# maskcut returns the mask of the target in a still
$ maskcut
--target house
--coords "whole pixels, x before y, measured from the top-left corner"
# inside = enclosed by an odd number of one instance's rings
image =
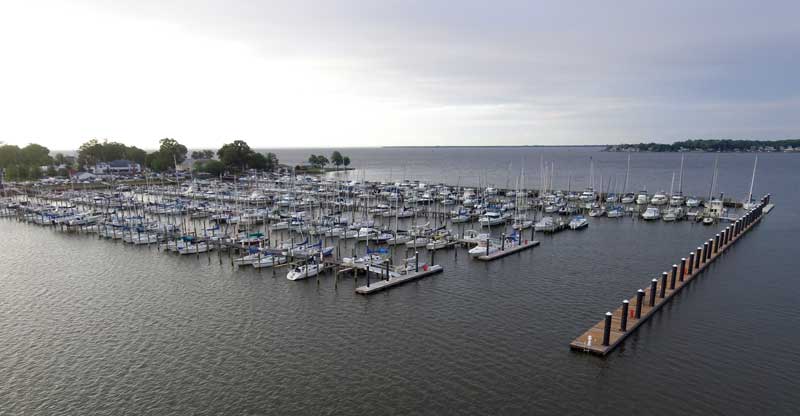
[[[141,166],[137,163],[127,160],[115,160],[110,162],[99,162],[92,168],[90,168],[91,172],[96,175],[105,174],[112,174],[129,175],[141,173]]]

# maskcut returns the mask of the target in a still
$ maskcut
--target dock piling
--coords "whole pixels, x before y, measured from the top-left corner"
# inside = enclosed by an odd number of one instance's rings
[[[681,258],[681,262],[679,276],[679,282],[683,282],[684,280],[686,269],[686,258]]]
[[[663,272],[661,277],[660,298],[664,298],[666,293],[667,279],[667,272]]]
[[[645,294],[643,289],[639,289],[637,292],[637,296],[635,312],[635,317],[637,320],[641,318],[642,303]]]
[[[678,268],[677,264],[673,264],[672,266],[672,270],[670,278],[670,284],[669,289],[674,291],[677,278]]]
[[[605,316],[605,321],[603,335],[602,345],[605,346],[609,346],[610,339],[611,323],[613,314],[611,312],[607,312]]]
[[[620,326],[620,330],[623,332],[627,331],[627,323],[629,306],[629,302],[627,299],[622,301],[622,310]]]
[[[656,289],[658,281],[654,278],[651,282],[650,292],[649,305],[651,307],[655,306]]]

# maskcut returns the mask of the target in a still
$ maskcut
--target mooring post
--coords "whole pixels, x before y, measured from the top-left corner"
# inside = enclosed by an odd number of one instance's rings
[[[677,278],[678,268],[677,264],[673,264],[672,267],[672,271],[670,279],[670,290],[674,290]]]
[[[623,332],[627,331],[627,324],[629,305],[629,301],[627,300],[623,300],[622,305],[622,313],[621,317],[620,330]]]
[[[419,252],[417,251],[415,251],[415,272],[419,272]]]
[[[692,275],[694,268],[695,259],[695,255],[694,251],[689,253],[688,264],[688,268],[687,273],[688,275]]]
[[[719,250],[720,234],[716,234],[714,238],[714,254],[718,254]]]
[[[699,271],[701,260],[702,247],[698,247],[696,250],[695,261],[695,269]]]
[[[604,327],[603,340],[602,345],[604,346],[608,346],[610,341],[611,320],[613,315],[611,312],[607,312],[605,316],[605,322]]]
[[[681,282],[685,281],[684,280],[686,269],[686,258],[681,258],[681,262],[679,276],[679,281]]]
[[[486,255],[488,258],[489,254],[489,247],[490,241],[487,237],[486,244]]]
[[[707,253],[707,261],[710,261],[712,257],[713,252],[714,240],[713,238],[710,238],[707,243],[708,244]]]
[[[660,298],[664,299],[666,291],[668,274],[667,272],[663,272],[661,277]]]
[[[637,320],[641,318],[642,303],[645,294],[643,289],[639,289],[637,292],[637,296],[635,312],[635,317]]]
[[[650,307],[654,307],[655,303],[656,292],[657,284],[657,279],[653,278],[651,282],[650,292],[649,305]]]
[[[504,251],[505,239],[505,233],[502,233],[501,236],[501,251]]]

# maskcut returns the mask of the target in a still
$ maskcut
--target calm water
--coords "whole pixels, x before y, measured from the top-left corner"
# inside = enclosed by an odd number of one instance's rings
[[[474,262],[463,252],[439,251],[435,259],[445,267],[445,273],[368,297],[354,295],[352,279],[342,280],[336,290],[333,277],[294,282],[250,269],[234,270],[216,257],[184,258],[135,247],[0,219],[0,414],[593,414],[795,414],[800,407],[796,379],[800,371],[800,319],[797,251],[800,155],[761,155],[756,191],[772,193],[778,206],[766,219],[606,359],[570,352],[567,343],[709,236],[714,229],[690,223],[668,224],[593,219],[588,230],[541,237],[541,247],[487,264]],[[598,175],[624,177],[626,156],[585,149],[353,149],[346,151],[367,178],[418,179],[506,184],[510,163],[513,177],[525,161],[530,181],[537,180],[540,153],[553,162],[565,187],[570,170],[577,188],[585,186],[590,155]],[[637,154],[632,157],[631,188],[669,189],[672,172],[679,167],[679,154]],[[747,194],[753,155],[720,154],[720,190],[738,197]],[[707,196],[714,155],[687,155],[684,191]],[[277,151],[281,161],[302,160],[309,150]]]

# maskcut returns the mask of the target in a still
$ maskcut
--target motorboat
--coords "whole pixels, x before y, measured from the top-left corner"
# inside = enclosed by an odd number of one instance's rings
[[[642,215],[643,220],[655,220],[660,218],[661,216],[660,211],[658,208],[654,207],[648,207]]]
[[[491,211],[485,213],[479,220],[480,226],[490,226],[502,224],[506,221],[505,220],[500,213]]]
[[[299,280],[318,275],[322,270],[322,264],[314,263],[309,264],[297,267],[289,272],[287,275],[287,279],[292,281]]]
[[[650,202],[652,205],[656,205],[658,206],[667,204],[669,202],[669,198],[662,192],[658,192],[651,198]]]
[[[569,223],[569,225],[570,229],[575,230],[581,229],[587,227],[588,225],[588,220],[584,217],[579,215],[572,218],[572,219]]]

